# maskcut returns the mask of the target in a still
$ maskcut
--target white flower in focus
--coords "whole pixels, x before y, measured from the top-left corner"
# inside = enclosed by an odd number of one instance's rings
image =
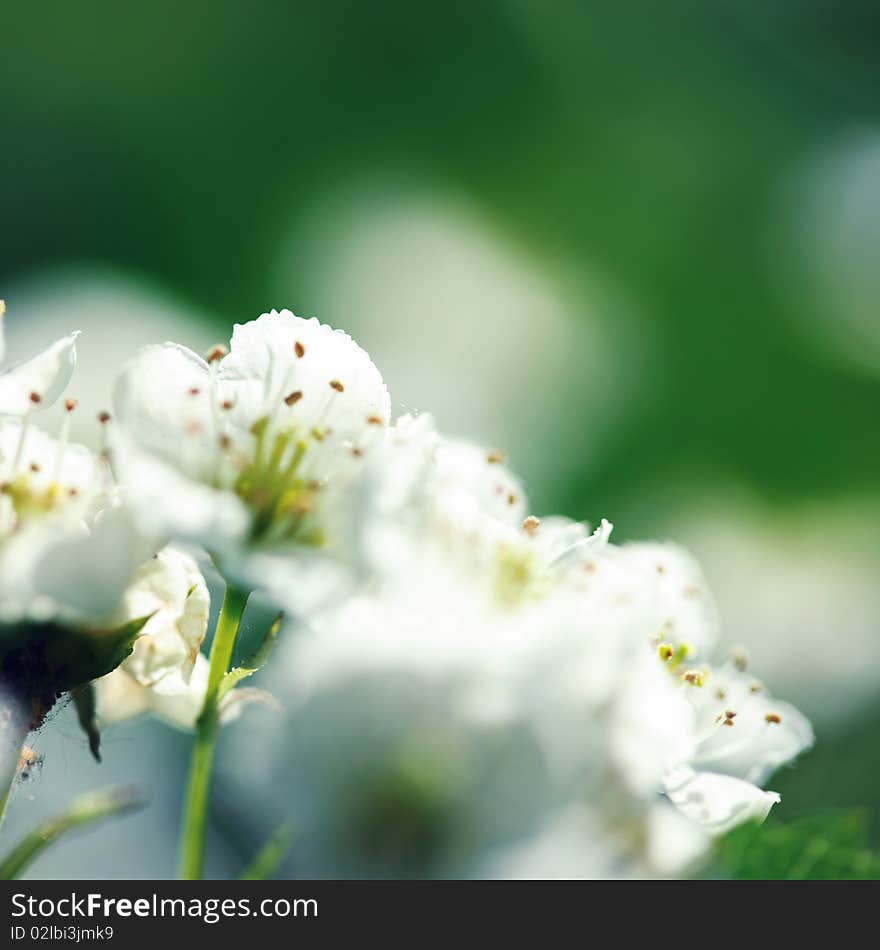
[[[691,755],[663,778],[663,791],[679,811],[713,836],[723,834],[747,820],[762,821],[780,798],[776,792],[762,790],[761,786],[779,767],[791,761],[813,744],[813,730],[808,720],[792,705],[772,698],[760,682],[744,671],[744,659],[738,658],[732,665],[709,671],[701,685],[687,691],[695,713],[696,742]]]
[[[347,532],[354,485],[366,456],[380,442],[391,413],[387,389],[367,354],[346,334],[284,310],[235,327],[228,356],[215,351],[207,361],[173,342],[145,348],[123,371],[116,385],[115,400],[119,428],[114,460],[129,503],[154,532],[203,543],[218,560],[224,573],[245,586],[268,586],[284,601],[306,596],[311,580],[301,572],[288,582],[290,558],[296,557],[307,576],[309,559],[330,571],[353,555]]]
[[[28,360],[0,371],[0,416],[4,415],[24,417],[51,406],[60,398],[71,378],[76,362],[75,340],[79,333],[74,332],[51,344],[47,349]],[[5,356],[5,304],[0,300],[0,364]]]

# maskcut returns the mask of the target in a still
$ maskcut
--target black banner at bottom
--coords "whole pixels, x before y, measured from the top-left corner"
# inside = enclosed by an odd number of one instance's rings
[[[870,911],[877,886],[871,883],[677,882],[558,882],[364,881],[172,882],[156,881],[106,882],[21,881],[0,883],[0,946],[96,944],[122,946],[152,938],[173,940],[248,939],[312,940],[318,935],[358,934],[358,941],[400,936],[414,942],[444,934],[466,935],[474,925],[486,926],[493,937],[558,934],[561,943],[576,938],[587,943],[613,933],[615,942],[631,933],[649,933],[657,937],[722,931],[729,938],[739,931],[753,942],[757,920],[762,941],[769,939],[772,921],[785,922],[785,937],[789,942],[798,919],[816,921],[816,910],[824,906],[839,920],[842,902],[849,916],[859,909]],[[831,907],[817,889],[835,891]]]

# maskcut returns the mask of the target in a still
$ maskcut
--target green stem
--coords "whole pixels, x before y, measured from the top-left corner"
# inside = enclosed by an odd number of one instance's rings
[[[113,788],[80,796],[60,814],[43,822],[24,838],[0,864],[0,880],[11,880],[17,878],[35,858],[60,837],[72,830],[93,824],[105,818],[119,815],[142,807],[146,803],[134,788]]]
[[[230,665],[234,644],[249,593],[227,586],[211,650],[207,689],[202,710],[196,725],[196,735],[192,753],[181,835],[180,875],[182,879],[193,880],[203,877],[211,772],[219,724],[219,697],[221,683]]]

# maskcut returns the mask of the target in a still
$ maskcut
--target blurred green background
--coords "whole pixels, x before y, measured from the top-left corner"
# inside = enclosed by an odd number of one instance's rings
[[[769,686],[798,702],[817,723],[818,748],[772,784],[783,794],[782,818],[836,805],[868,808],[880,841],[880,589],[880,320],[876,309],[880,284],[880,7],[856,0],[681,0],[651,2],[289,3],[49,3],[5,6],[0,15],[0,296],[6,297],[11,347],[21,352],[71,326],[83,326],[79,387],[99,405],[117,360],[139,343],[173,336],[197,346],[226,336],[230,324],[282,306],[348,329],[375,356],[400,410],[431,409],[446,430],[506,447],[528,483],[536,512],[615,521],[617,540],[664,535],[689,544],[701,558],[721,604],[729,640],[746,643]],[[178,773],[183,767],[186,740],[141,723],[111,737],[106,772]],[[95,776],[72,726],[43,769],[74,784],[95,785]],[[145,839],[174,831],[176,802],[162,791],[164,805],[132,820]],[[89,872],[88,858],[74,845],[42,860],[34,873]],[[157,844],[153,862],[112,858],[128,874],[169,873]]]

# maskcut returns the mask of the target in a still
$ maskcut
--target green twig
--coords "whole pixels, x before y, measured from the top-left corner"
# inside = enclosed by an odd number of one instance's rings
[[[287,821],[273,833],[256,855],[252,861],[239,876],[239,880],[264,880],[273,876],[289,851],[293,840],[293,826]]]
[[[229,586],[226,591],[211,650],[207,689],[202,710],[196,724],[196,736],[192,752],[181,834],[180,876],[184,879],[200,879],[203,874],[211,773],[219,722],[220,687],[229,667],[235,641],[249,594]]]
[[[11,880],[17,878],[33,860],[60,837],[68,832],[97,822],[105,818],[118,816],[143,807],[146,801],[134,787],[118,787],[85,794],[76,799],[60,814],[43,822],[25,837],[0,864],[0,880]]]

